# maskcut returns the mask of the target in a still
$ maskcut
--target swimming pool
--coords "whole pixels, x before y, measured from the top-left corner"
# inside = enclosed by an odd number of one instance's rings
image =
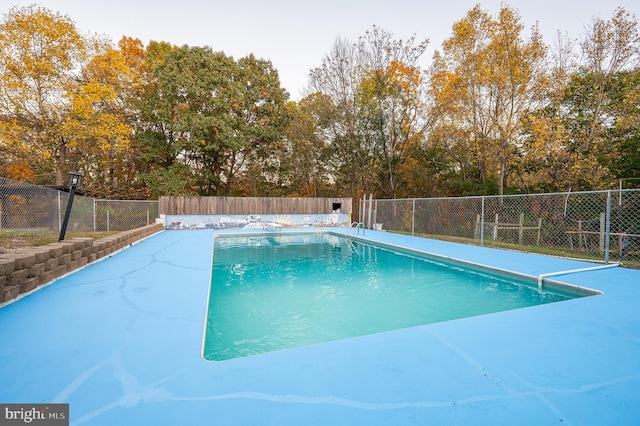
[[[201,356],[203,333],[212,268],[212,241],[226,231],[164,231],[0,309],[0,333],[7,344],[0,345],[0,402],[13,403],[32,401],[70,404],[71,425],[100,426],[139,424],[202,424],[355,425],[454,424],[581,425],[637,425],[640,417],[640,316],[636,315],[640,298],[640,270],[616,268],[560,276],[562,282],[601,290],[602,295],[403,329],[220,362],[205,361]],[[402,247],[529,275],[594,266],[585,262],[418,238],[405,235],[366,230],[366,238],[377,243]]]
[[[215,238],[211,285],[209,295],[203,350],[203,358],[218,361],[445,321],[566,300],[586,295],[547,288],[540,292],[533,282],[489,273],[405,251],[327,233],[274,234],[237,236],[219,236]]]

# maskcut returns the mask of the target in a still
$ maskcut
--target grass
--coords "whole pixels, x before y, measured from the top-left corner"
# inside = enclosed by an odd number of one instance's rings
[[[0,254],[22,248],[27,247],[43,246],[52,243],[57,242],[59,237],[59,233],[40,231],[2,231],[0,234]],[[112,231],[108,232],[67,232],[65,236],[65,240],[81,237],[88,237],[97,239],[112,235],[119,233],[119,231]]]
[[[556,248],[532,245],[522,245],[485,239],[483,246],[487,247],[553,256],[574,259],[603,262],[604,256],[594,252],[574,251]],[[415,236],[432,239],[472,245],[479,245],[479,240],[461,237],[448,236],[414,233]],[[622,261],[624,266],[636,269],[640,269],[640,255],[632,251],[626,259],[618,259],[612,255],[609,260],[612,262]],[[410,235],[410,232],[403,232],[389,231],[396,233]]]

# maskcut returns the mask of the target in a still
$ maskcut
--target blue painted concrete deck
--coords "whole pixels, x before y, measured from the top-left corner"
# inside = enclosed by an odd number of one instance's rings
[[[211,265],[213,231],[165,231],[66,277],[0,310],[0,403],[70,403],[71,425],[560,425],[640,425],[640,271],[618,268],[562,276],[562,281],[602,290],[603,295],[418,327],[221,362],[211,362],[201,359],[201,345]],[[367,230],[368,238],[534,275],[593,265],[575,261],[415,238]]]

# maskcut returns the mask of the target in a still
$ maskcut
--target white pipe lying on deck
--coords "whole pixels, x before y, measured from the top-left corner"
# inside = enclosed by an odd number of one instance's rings
[[[600,265],[592,267],[569,270],[560,271],[541,274],[538,277],[538,290],[542,292],[542,283],[543,279],[551,276],[582,272],[590,271],[608,268],[620,266],[620,263],[610,263],[612,264]]]

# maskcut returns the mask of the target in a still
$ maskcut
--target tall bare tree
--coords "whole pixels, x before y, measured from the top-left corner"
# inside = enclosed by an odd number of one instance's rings
[[[326,56],[321,67],[314,69],[311,74],[309,90],[327,96],[331,99],[332,118],[321,128],[328,145],[332,148],[337,181],[345,181],[350,187],[348,194],[353,196],[363,189],[377,188],[379,195],[392,198],[397,195],[401,167],[407,156],[407,149],[410,143],[421,137],[425,116],[425,105],[420,58],[426,49],[427,41],[417,43],[414,36],[405,41],[396,39],[391,33],[374,26],[354,43],[341,39],[337,40],[330,54]]]

